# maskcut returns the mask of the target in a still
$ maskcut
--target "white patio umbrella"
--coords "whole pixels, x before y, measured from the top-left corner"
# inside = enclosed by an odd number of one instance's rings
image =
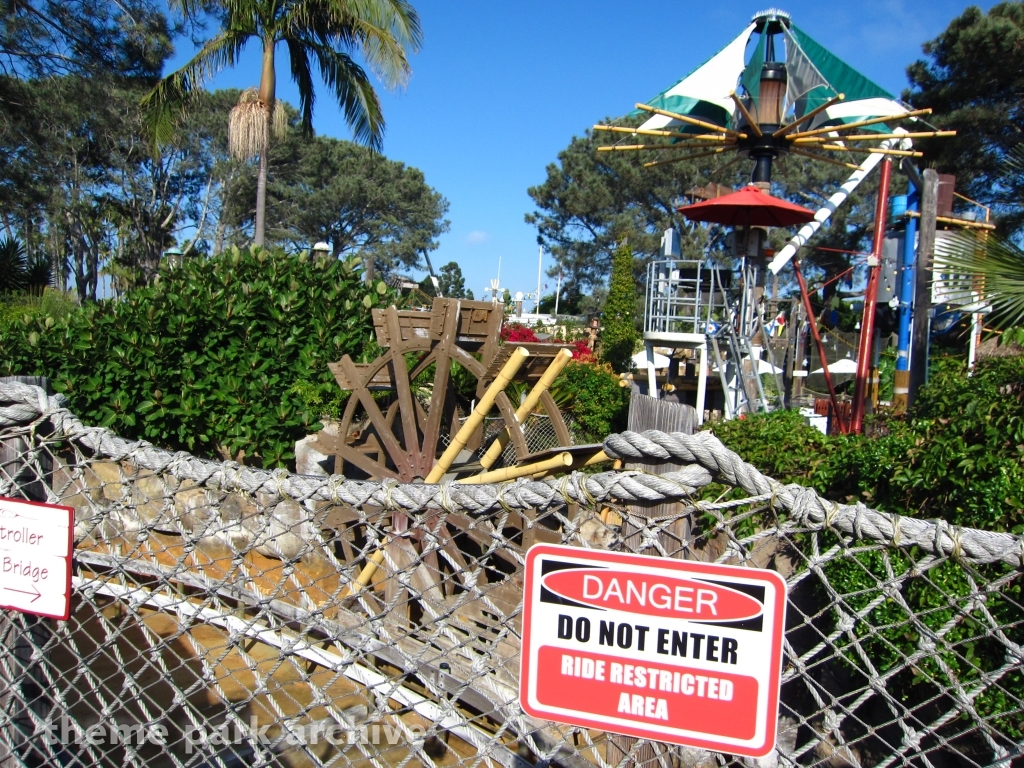
[[[829,372],[837,374],[857,374],[857,361],[850,358],[844,358],[828,365]],[[820,374],[824,373],[824,368],[819,368],[810,372],[813,374]]]
[[[646,351],[640,351],[631,358],[633,363],[639,370],[646,370],[648,365],[647,355]],[[665,355],[655,352],[654,355],[654,365],[655,369],[667,369],[669,366],[669,357]]]

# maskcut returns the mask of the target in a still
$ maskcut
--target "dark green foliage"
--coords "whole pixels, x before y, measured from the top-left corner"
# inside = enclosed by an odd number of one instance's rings
[[[626,244],[622,244],[616,251],[613,258],[608,297],[602,308],[602,323],[603,329],[600,336],[600,358],[609,363],[618,372],[630,371],[634,345],[639,337],[636,329],[637,291],[633,272],[634,262],[632,249]]]
[[[0,241],[0,294],[20,292],[27,288],[29,281],[25,248],[17,239],[5,235]]]
[[[91,305],[62,320],[29,317],[0,328],[0,375],[46,375],[71,401],[71,407],[87,423],[106,425],[127,438],[144,438],[162,446],[207,455],[239,457],[264,466],[285,466],[292,461],[294,442],[313,429],[319,413],[309,413],[293,386],[301,381],[329,394],[336,385],[325,364],[349,353],[357,356],[372,338],[370,308],[390,304],[393,296],[383,283],[367,287],[356,263],[326,259],[314,260],[267,250],[232,250],[212,259],[187,259],[181,268],[162,270],[154,286],[129,293],[124,299]]]
[[[473,291],[465,289],[465,281],[460,267],[457,262],[451,261],[441,267],[439,271],[439,288],[442,295],[451,298],[460,298],[473,299]]]
[[[824,436],[806,425],[796,413],[783,411],[715,425],[714,432],[747,461],[782,482],[796,482],[813,487],[828,498],[859,500],[884,511],[924,518],[941,518],[953,524],[992,530],[1024,532],[1024,357],[1005,357],[982,360],[969,378],[961,360],[939,358],[933,361],[930,383],[921,390],[910,417],[875,418],[869,436]]]
[[[926,153],[926,162],[940,171],[957,175],[957,188],[975,199],[997,208],[1007,234],[1016,234],[1024,224],[1024,173],[1019,169],[1008,177],[1002,165],[1005,155],[1022,140],[1020,127],[1024,122],[1024,3],[1003,1],[984,12],[977,6],[969,6],[940,36],[922,45],[926,58],[911,65],[906,72],[913,87],[903,95],[916,107],[930,107],[936,111],[929,120],[941,128],[958,130],[957,137],[936,139],[922,143]]]
[[[910,417],[875,418],[869,437],[824,436],[804,424],[798,413],[784,411],[714,426],[715,433],[746,460],[775,479],[813,487],[828,499],[864,502],[873,508],[903,516],[944,519],[953,525],[1024,533],[1024,356],[984,359],[969,378],[960,360],[934,359],[930,383],[921,389]],[[892,596],[879,600],[882,585],[924,559],[924,553],[879,545],[876,550],[853,553],[822,566],[833,593],[819,586],[816,601],[835,606],[851,617],[874,601],[876,605],[850,629],[858,647],[845,632],[837,638],[838,647],[847,648],[841,667],[829,673],[858,679],[856,684],[903,665],[926,638],[942,637],[940,656],[921,659],[911,671],[891,677],[886,691],[911,706],[920,704],[957,684],[984,688],[974,705],[1003,735],[1020,740],[1024,734],[1018,703],[1024,696],[1024,676],[1016,672],[1002,677],[996,685],[985,684],[982,675],[1005,665],[1005,647],[989,638],[988,621],[975,606],[964,619],[964,607],[972,589],[968,573],[977,585],[1005,578],[1012,569],[1002,564],[973,567],[951,560],[907,580],[900,593],[914,617]],[[980,598],[985,609],[1013,643],[1024,642],[1020,613],[1024,598],[1019,578]],[[818,551],[843,543],[827,530],[818,535]],[[798,535],[793,543],[803,554],[810,554],[810,542]],[[835,630],[832,613],[819,628],[824,634]],[[956,615],[963,618],[952,631],[946,626]],[[837,605],[835,594],[844,596]]]
[[[302,249],[322,240],[331,246],[333,255],[344,257],[357,252],[365,259],[372,258],[379,273],[422,267],[424,255],[437,248],[437,238],[449,229],[447,200],[427,183],[420,170],[348,141],[304,135],[297,121],[270,151],[267,199],[267,242]],[[255,215],[256,175],[252,168],[231,189],[227,207],[236,215],[231,224],[249,230]]]
[[[600,443],[611,433],[625,430],[627,421],[629,398],[629,389],[619,385],[619,379],[609,367],[587,362],[570,361],[551,388],[552,394],[561,407],[570,410],[584,442]]]

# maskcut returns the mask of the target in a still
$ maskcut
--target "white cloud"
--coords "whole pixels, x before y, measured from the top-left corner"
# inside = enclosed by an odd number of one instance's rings
[[[467,244],[476,245],[481,244],[488,239],[488,234],[483,231],[472,231],[466,236],[465,241]]]

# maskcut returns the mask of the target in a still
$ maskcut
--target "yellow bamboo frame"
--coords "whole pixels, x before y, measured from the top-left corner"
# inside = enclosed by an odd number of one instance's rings
[[[789,153],[851,169],[858,169],[860,166],[842,161],[833,158],[802,150],[795,147],[789,149]]]
[[[970,221],[949,217],[936,216],[936,222],[946,223],[969,228],[974,228],[988,231],[997,229],[996,225],[988,223]],[[918,218],[921,216],[920,212],[912,211],[906,211],[904,215],[910,217]]]
[[[681,157],[644,163],[643,168],[651,167],[664,164],[669,164],[683,161],[691,159],[706,157],[722,153],[728,149],[725,147],[720,147],[707,152],[698,153]]]
[[[482,473],[472,477],[457,481],[461,484],[475,484],[498,483],[553,470],[565,469],[573,464],[572,454],[566,451],[548,459],[530,464],[518,465]]]
[[[792,130],[801,124],[811,119],[829,108],[845,99],[845,94],[841,93],[827,102],[821,105],[788,125],[783,126],[773,133],[773,138],[778,138],[788,134]]]
[[[348,593],[342,597],[354,596],[369,584],[373,576],[383,562],[385,557],[384,549],[379,549],[369,556],[367,563],[360,572],[354,582],[351,583],[348,589]]]
[[[634,105],[639,109],[664,116],[713,131],[724,134],[743,139],[747,138],[747,135],[718,125],[668,111],[653,107],[649,105],[641,103]]]
[[[647,151],[669,149],[687,149],[687,150],[708,148],[708,144],[688,143],[679,143],[677,144],[648,144],[626,145],[610,145],[597,147],[597,151],[601,152],[618,151]],[[730,144],[735,143],[727,141],[726,144]]]
[[[689,139],[703,138],[713,138],[694,134],[690,134],[674,131],[651,129],[630,128],[619,126],[598,125],[593,125],[593,130],[600,130],[612,132],[625,133],[648,136],[654,136]]]
[[[730,96],[743,116],[751,130],[755,133],[755,136],[760,137],[763,135],[756,121],[747,109],[740,98],[735,91],[730,92]]]
[[[542,375],[521,403],[515,414],[516,421],[521,424],[524,420],[535,408],[544,392],[548,390],[557,377],[572,358],[572,353],[567,347],[558,351]],[[507,426],[498,435],[481,458],[479,463],[484,470],[488,470],[502,453],[510,440],[510,435]]]
[[[893,149],[874,147],[848,147],[837,145],[824,144],[815,146],[824,150],[842,152],[866,152],[876,154],[880,154],[903,157],[923,157],[923,152],[918,151]]]
[[[892,139],[908,139],[956,136],[957,131],[933,131],[931,132],[924,132],[858,135],[848,135],[837,137],[820,137],[798,138],[794,140],[794,144],[814,144],[827,143],[831,141],[868,141]]]
[[[845,125],[829,126],[804,132],[789,134],[788,138],[792,140],[798,138],[803,138],[820,135],[826,133],[839,132],[869,125],[896,121],[918,116],[932,114],[932,108],[927,109],[915,110],[867,120],[850,123]]]
[[[496,398],[514,377],[529,355],[528,351],[522,347],[517,347],[506,362],[497,376],[487,389],[474,409],[430,472],[425,480],[428,485],[438,483],[468,442],[473,433],[480,425],[494,404]]]

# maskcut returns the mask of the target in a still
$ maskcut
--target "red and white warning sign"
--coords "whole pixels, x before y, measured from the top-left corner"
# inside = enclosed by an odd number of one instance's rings
[[[70,614],[71,562],[73,542],[74,510],[70,507],[17,500],[0,497],[0,607],[57,619],[67,620]]]
[[[752,757],[766,756],[775,747],[787,589],[781,576],[771,571],[542,544],[530,548],[526,561],[520,701],[525,712],[539,718],[632,736]]]

